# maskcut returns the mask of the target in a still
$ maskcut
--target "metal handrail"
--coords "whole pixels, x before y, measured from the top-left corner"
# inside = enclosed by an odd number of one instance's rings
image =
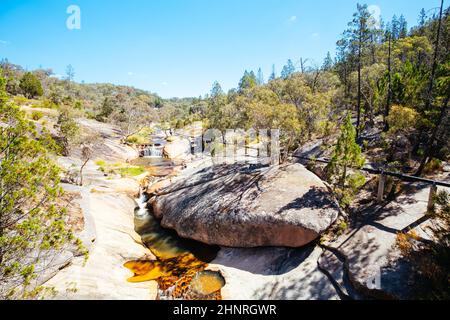
[[[384,170],[370,168],[366,167],[360,168],[353,168],[355,169],[367,172],[373,174],[380,174],[393,177],[398,178],[402,180],[413,182],[420,182],[425,183],[436,186],[450,187],[450,183],[442,181],[436,180],[407,175],[395,172],[392,172]],[[295,158],[301,159],[323,163],[329,163],[330,161],[326,159],[315,159],[308,157],[292,155]]]

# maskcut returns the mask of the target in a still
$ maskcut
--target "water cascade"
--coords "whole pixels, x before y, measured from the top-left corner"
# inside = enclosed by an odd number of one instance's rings
[[[161,146],[157,146],[153,145],[148,148],[143,150],[143,156],[146,157],[151,157],[158,158],[163,156],[163,147]]]
[[[141,218],[146,216],[147,215],[148,215],[147,203],[148,199],[147,195],[144,192],[140,191],[140,195],[139,198],[135,199],[135,200],[138,205],[138,206],[135,210],[135,214],[136,216]]]

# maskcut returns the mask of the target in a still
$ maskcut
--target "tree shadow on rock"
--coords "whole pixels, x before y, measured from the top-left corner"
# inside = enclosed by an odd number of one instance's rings
[[[336,206],[329,193],[329,192],[321,188],[316,187],[312,187],[307,193],[284,206],[276,213],[280,214],[285,211],[294,209],[298,210],[305,209],[317,210],[337,207]]]
[[[297,268],[309,258],[315,247],[314,243],[301,248],[270,247],[248,248],[222,248],[216,259],[213,263],[259,275],[270,276],[276,276],[288,273]]]

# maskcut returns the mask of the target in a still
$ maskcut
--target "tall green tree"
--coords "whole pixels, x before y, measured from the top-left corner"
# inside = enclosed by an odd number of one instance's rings
[[[425,26],[427,20],[427,16],[426,12],[424,8],[422,8],[419,15],[418,22],[419,27],[422,28]]]
[[[259,68],[257,74],[257,84],[259,85],[263,85],[264,83],[264,78],[263,73],[261,69],[262,68]]]
[[[404,16],[402,14],[399,19],[399,38],[403,38],[407,36],[408,32],[407,22],[406,21]]]
[[[245,70],[244,74],[239,83],[239,91],[242,92],[247,89],[250,89],[256,86],[257,84],[257,80],[255,75],[253,71],[247,72],[249,71]]]
[[[272,65],[272,71],[269,78],[269,81],[272,81],[276,79],[276,76],[275,65]]]
[[[326,57],[325,57],[323,65],[322,64],[322,69],[325,71],[330,71],[332,69],[333,65],[333,60],[331,56],[330,52],[328,52]]]
[[[208,123],[209,128],[217,129],[223,131],[227,129],[228,122],[225,116],[224,117],[225,107],[227,102],[227,98],[222,89],[219,83],[216,81],[213,85],[208,102],[208,107],[207,116],[209,124]]]
[[[29,72],[28,72],[23,75],[23,76],[20,81],[20,87],[25,96],[29,98],[33,98],[44,95],[43,94],[43,89],[40,80],[33,73]]]
[[[436,85],[435,80],[439,62],[438,60],[439,56],[442,23],[443,19],[444,0],[441,0],[440,10],[438,20],[438,25],[436,33],[436,39],[432,64],[429,84],[426,97],[425,108],[426,111],[430,111],[431,106],[436,102],[435,96],[433,94],[436,86],[438,88],[437,92],[441,91],[441,98],[443,95],[443,100],[442,105],[438,113],[439,115],[435,122],[434,120],[432,132],[425,147],[425,151],[416,174],[419,176],[421,175],[432,154],[441,126],[447,118],[448,104],[450,97],[450,65],[447,60],[442,67],[443,71],[437,85]],[[448,51],[446,54],[448,59]]]
[[[334,147],[332,157],[328,167],[329,171],[338,176],[339,185],[344,186],[347,180],[349,168],[361,168],[364,164],[365,160],[361,153],[361,148],[356,142],[356,130],[351,121],[351,117],[349,114],[345,119],[343,124],[341,127],[341,133]]]
[[[357,138],[361,130],[361,111],[362,106],[361,103],[362,99],[361,84],[361,71],[363,67],[363,59],[365,52],[367,48],[367,44],[370,38],[370,34],[369,23],[371,16],[368,10],[368,6],[357,4],[357,12],[355,12],[353,16],[353,20],[349,24],[349,29],[347,33],[350,39],[350,43],[354,50],[357,54],[357,76],[358,80],[357,89],[357,122],[356,126]]]
[[[210,95],[212,99],[215,99],[223,95],[224,93],[220,84],[217,81],[213,83],[213,87],[212,87]]]
[[[392,36],[394,40],[395,40],[399,39],[400,35],[400,23],[398,18],[397,15],[394,15],[392,18],[391,22]]]
[[[53,140],[47,135],[38,135],[32,123],[27,120],[24,113],[16,106],[6,102],[5,93],[5,79],[0,77],[0,284],[0,299],[9,299],[34,298],[43,292],[41,284],[35,281],[40,273],[50,267],[54,258],[67,244],[76,242],[71,230],[66,226],[67,218],[63,206],[58,206],[57,201],[63,192],[59,184],[60,169],[51,159],[49,147],[53,146]]]
[[[389,115],[390,110],[391,106],[392,88],[392,61],[391,57],[392,49],[391,44],[392,46],[392,35],[390,30],[389,29],[386,33],[388,44],[387,68],[387,92],[386,103],[383,115],[384,126],[383,131],[386,132],[389,130],[389,125],[387,119]]]
[[[57,125],[60,142],[60,146],[62,147],[62,154],[66,156],[70,154],[72,148],[75,144],[79,142],[79,138],[80,128],[74,117],[73,112],[70,107],[62,107],[59,111],[59,113],[57,121]]]
[[[283,68],[281,73],[281,77],[284,79],[288,79],[295,71],[295,67],[291,59],[288,59],[287,63]]]

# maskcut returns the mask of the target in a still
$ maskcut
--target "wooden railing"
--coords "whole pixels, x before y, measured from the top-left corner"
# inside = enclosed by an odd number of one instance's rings
[[[377,201],[382,202],[384,198],[384,191],[385,187],[386,177],[390,176],[391,177],[397,178],[403,181],[422,183],[429,184],[430,186],[430,190],[427,208],[430,210],[434,207],[435,202],[435,196],[437,192],[437,187],[439,186],[446,187],[450,188],[450,183],[442,181],[434,180],[413,176],[403,174],[396,172],[392,172],[381,169],[377,169],[365,167],[360,168],[354,168],[354,169],[367,172],[371,174],[376,174],[380,175],[379,180],[377,194]],[[329,159],[322,158],[314,159],[309,157],[299,156],[292,156],[299,159],[329,164]]]

